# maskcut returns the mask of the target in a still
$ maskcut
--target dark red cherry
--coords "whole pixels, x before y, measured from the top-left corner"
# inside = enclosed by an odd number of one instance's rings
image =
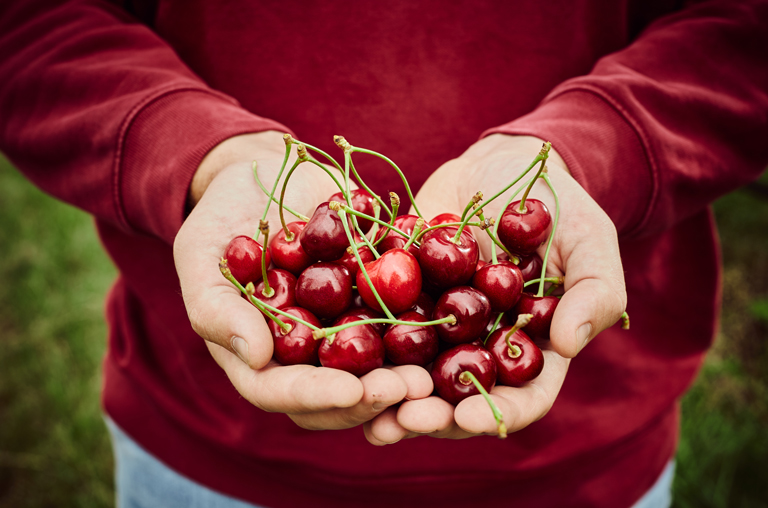
[[[435,303],[434,301],[426,292],[422,291],[417,299],[416,303],[414,305],[411,309],[412,310],[419,313],[425,317],[430,318],[434,309]]]
[[[482,338],[488,337],[492,330],[497,318],[498,318],[498,314],[492,314],[490,319],[484,331],[483,330]],[[501,320],[499,322],[497,329],[505,326],[509,326],[511,324],[509,319],[506,314],[502,314]]]
[[[262,278],[261,261],[262,254],[266,255],[266,266],[269,266],[270,261],[269,249],[264,253],[262,246],[252,238],[244,235],[233,238],[230,242],[224,254],[227,264],[233,276],[238,282],[244,286],[251,282],[256,283]]]
[[[270,297],[263,296],[264,282],[262,279],[255,287],[254,297],[274,307],[281,309],[288,307],[292,307],[296,305],[295,291],[297,280],[295,276],[287,270],[279,269],[267,270],[267,279],[271,288],[275,293]]]
[[[542,258],[535,253],[529,256],[520,257],[520,261],[517,266],[521,271],[523,278],[525,282],[540,278],[542,270],[543,264]]]
[[[398,314],[411,308],[416,302],[421,292],[422,275],[418,262],[414,256],[402,249],[394,249],[386,252],[378,259],[365,265],[367,273],[383,302],[393,314]],[[358,271],[356,278],[358,291],[367,305],[378,312],[382,310],[367,282],[362,271]]]
[[[436,216],[428,222],[428,226],[434,226],[443,224],[454,223],[461,223],[461,217],[453,213],[443,213]]]
[[[508,386],[519,387],[537,377],[543,369],[544,359],[542,352],[521,329],[516,331],[509,337],[509,346],[504,337],[514,328],[510,325],[495,330],[484,346],[489,350],[497,365],[497,383]]]
[[[508,206],[503,213],[498,228],[498,236],[503,245],[512,252],[527,255],[534,253],[536,249],[546,242],[552,226],[552,218],[545,204],[537,199],[526,199],[525,204],[525,211],[520,211],[520,201],[515,201]]]
[[[338,317],[337,321],[347,318],[352,317],[359,319],[381,319],[387,317],[383,314],[375,311],[366,306],[360,307],[353,307],[348,310]],[[379,336],[383,336],[387,325],[384,323],[376,323],[370,324]]]
[[[471,279],[475,271],[479,258],[479,250],[477,242],[468,231],[462,231],[459,242],[453,243],[453,238],[458,231],[458,227],[451,226],[428,231],[422,238],[419,253],[419,262],[424,277],[437,287],[444,288],[467,284]]]
[[[280,228],[277,234],[270,239],[269,250],[274,264],[279,268],[285,269],[297,276],[310,265],[316,261],[308,255],[302,248],[299,236],[307,223],[302,221],[287,223],[286,227],[293,235],[293,241],[287,242],[284,229]]]
[[[382,227],[377,233],[376,240],[383,236],[385,237],[377,246],[378,253],[383,253],[392,249],[404,247],[408,240],[398,233],[391,231],[386,227]],[[413,231],[416,221],[419,217],[412,215],[402,215],[395,218],[394,226],[410,236]],[[418,247],[413,243],[409,248],[409,252],[418,258]]]
[[[490,318],[491,312],[490,302],[486,296],[477,290],[468,286],[458,286],[445,291],[437,302],[432,315],[433,320],[441,319],[453,314],[456,318],[456,324],[443,323],[435,326],[438,334],[442,340],[454,344],[469,343],[479,338],[484,339],[481,335],[485,329]]]
[[[341,258],[334,261],[336,263],[346,267],[354,279],[359,269],[359,265],[355,255],[351,247],[347,247],[345,253]],[[368,247],[363,247],[358,249],[362,261],[365,264],[369,263],[375,260],[375,257]]]
[[[364,375],[373,370],[382,366],[385,358],[385,351],[382,339],[374,330],[371,325],[366,324],[352,327],[336,333],[333,338],[333,343],[329,342],[329,336],[323,339],[319,351],[320,362],[322,366],[343,370],[359,377]],[[335,326],[358,320],[354,315],[334,322]]]
[[[350,190],[351,207],[355,210],[370,216],[374,216],[374,206],[373,208],[374,198],[366,190],[361,189]],[[367,219],[357,217],[358,224],[363,233],[367,233],[371,229],[373,222]],[[328,201],[336,201],[346,205],[347,204],[345,199],[343,193],[339,192],[332,195]]]
[[[326,318],[336,318],[350,307],[352,300],[352,279],[348,270],[344,267],[334,263],[320,262],[312,265],[303,272],[298,279],[296,287],[296,299],[299,306],[304,307],[321,319]]]
[[[315,260],[326,261],[335,261],[343,256],[349,244],[342,222],[337,212],[328,208],[328,201],[318,206],[310,220],[301,232],[299,239],[306,254]]]
[[[433,326],[418,326],[416,323],[422,323],[429,320],[421,314],[414,311],[408,311],[397,316],[396,319],[415,323],[414,325],[391,325],[383,336],[383,340],[387,358],[396,365],[414,365],[425,366],[434,360],[438,352],[438,336]]]
[[[496,365],[490,353],[481,346],[470,344],[462,344],[439,354],[434,362],[431,373],[435,388],[440,397],[454,405],[466,398],[480,393],[472,382],[465,376],[461,375],[466,371],[472,372],[483,387],[490,393],[496,381]]]
[[[522,274],[519,268],[510,262],[501,262],[497,264],[488,264],[473,274],[471,286],[480,291],[488,297],[493,312],[505,312],[511,309],[518,301],[522,292],[524,283]]]
[[[273,337],[274,345],[273,357],[283,365],[307,364],[312,365],[319,365],[318,351],[322,341],[313,339],[312,329],[285,316],[279,316],[279,318],[285,323],[291,326],[291,330],[286,334],[273,320],[268,320],[268,324]],[[321,327],[319,320],[307,310],[299,307],[287,307],[284,311],[316,326]]]
[[[533,317],[528,325],[523,328],[529,337],[533,339],[549,339],[550,330],[552,319],[555,309],[559,302],[559,298],[552,296],[548,296],[538,297],[532,294],[524,292],[513,310],[518,314],[533,314]]]

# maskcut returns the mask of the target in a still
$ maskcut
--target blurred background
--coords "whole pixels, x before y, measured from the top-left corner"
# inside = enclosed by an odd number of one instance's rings
[[[90,216],[39,192],[0,155],[0,507],[113,507],[112,462],[109,438],[101,416],[99,398],[101,381],[100,364],[105,348],[106,329],[103,317],[103,301],[116,272],[101,248]],[[683,400],[683,422],[674,489],[676,507],[768,508],[768,174],[760,182],[727,196],[715,204],[725,267],[721,331],[697,380]]]

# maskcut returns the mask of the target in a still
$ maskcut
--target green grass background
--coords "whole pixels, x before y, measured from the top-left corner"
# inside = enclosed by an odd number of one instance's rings
[[[0,370],[0,507],[113,507],[112,462],[109,439],[99,412],[100,364],[105,348],[104,297],[116,271],[100,247],[90,216],[39,192],[0,157]],[[676,507],[768,507],[768,198],[743,189],[720,200],[715,207],[721,232],[725,267],[723,328],[695,385],[683,400],[683,425],[674,490]]]

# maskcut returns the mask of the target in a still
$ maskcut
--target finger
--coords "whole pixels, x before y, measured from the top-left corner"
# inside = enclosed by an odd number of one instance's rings
[[[291,414],[290,417],[300,426],[309,430],[332,429],[341,429],[354,427],[370,420],[389,407],[403,400],[407,393],[408,388],[403,380],[397,373],[387,369],[380,368],[373,371],[360,378],[364,393],[358,403],[351,407],[306,414]]]
[[[497,386],[491,391],[491,397],[503,415],[504,422],[508,432],[515,432],[524,428],[545,416],[554,403],[565,378],[570,360],[562,357],[552,350],[544,350],[544,369],[538,377],[520,388]],[[461,401],[456,408],[454,416],[457,425],[470,434],[489,434],[496,435],[498,431],[497,425],[487,401],[479,394]]]
[[[230,352],[215,344],[208,342],[208,347],[215,360],[224,370],[234,387],[246,400],[265,411],[291,413],[307,413],[352,407],[359,403],[363,396],[363,385],[358,378],[341,370],[304,365],[282,366],[273,360],[260,370],[251,369]]]
[[[459,194],[460,186],[456,185],[457,172],[461,169],[462,164],[455,160],[446,163],[437,171],[432,174],[422,186],[416,197],[420,212],[427,221],[439,214],[447,212],[451,212],[460,214],[464,205]],[[410,213],[415,215],[415,209],[411,208]]]
[[[414,365],[404,365],[400,366],[391,366],[385,367],[396,373],[403,379],[407,387],[407,392],[404,398],[408,400],[412,400],[421,399],[429,396],[433,390],[433,382],[430,374],[424,368]]]
[[[389,407],[380,414],[370,421],[364,424],[364,434],[369,442],[377,446],[382,446],[388,444],[393,444],[403,439],[411,433],[397,422],[397,417],[398,407]]]

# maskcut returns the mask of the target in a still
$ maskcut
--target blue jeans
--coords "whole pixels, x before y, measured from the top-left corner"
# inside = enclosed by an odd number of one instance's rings
[[[111,434],[115,459],[115,472],[117,508],[265,508],[247,503],[214,491],[180,475],[163,464],[147,452],[120,429],[109,418],[105,419]],[[671,489],[674,472],[674,461],[670,461],[654,485],[632,508],[669,508],[672,502]]]

